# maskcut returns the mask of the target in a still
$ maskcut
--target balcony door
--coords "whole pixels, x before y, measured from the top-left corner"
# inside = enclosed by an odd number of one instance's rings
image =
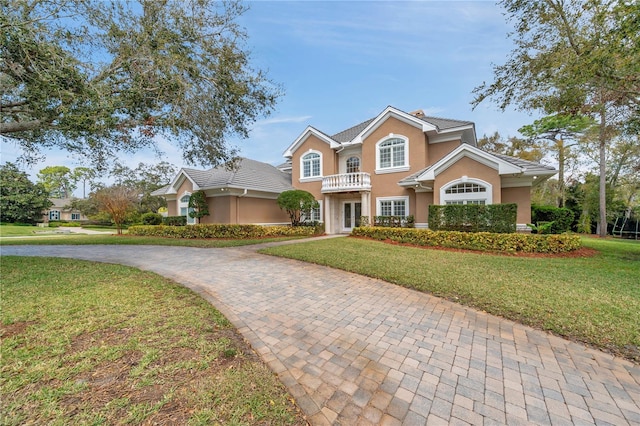
[[[360,201],[344,201],[342,204],[342,232],[351,232],[354,227],[359,227],[361,219],[362,211],[361,209],[362,205]]]

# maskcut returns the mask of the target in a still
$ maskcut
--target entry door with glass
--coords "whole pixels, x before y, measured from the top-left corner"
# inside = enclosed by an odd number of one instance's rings
[[[343,216],[342,221],[343,227],[342,232],[350,232],[355,227],[359,227],[361,218],[361,202],[349,201],[345,201],[343,204]]]

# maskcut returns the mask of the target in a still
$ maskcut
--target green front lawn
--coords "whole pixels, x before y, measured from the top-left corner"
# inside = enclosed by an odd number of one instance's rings
[[[155,245],[212,248],[232,247],[257,244],[276,241],[284,241],[299,238],[301,237],[289,237],[254,239],[185,239],[154,237],[148,237],[106,234],[105,235],[63,234],[65,235],[50,235],[42,236],[32,235],[21,238],[0,238],[0,245],[117,245]]]
[[[640,362],[640,242],[626,240],[583,238],[584,245],[599,251],[596,256],[580,258],[565,257],[553,258],[507,256],[407,247],[348,237],[322,240],[268,248],[260,252],[329,266],[373,277],[428,293],[561,335],[567,338],[584,342]]]
[[[229,424],[302,425],[306,422],[276,377],[257,357],[224,317],[206,301],[191,291],[157,275],[128,267],[65,259],[3,256],[1,265],[2,283],[1,311],[0,425],[40,424],[189,424],[196,425]]]

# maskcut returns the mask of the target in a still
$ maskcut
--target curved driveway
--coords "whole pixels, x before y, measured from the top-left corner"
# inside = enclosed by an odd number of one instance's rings
[[[500,318],[378,280],[306,263],[256,254],[256,247],[212,249],[148,246],[3,246],[1,255],[56,256],[130,265],[166,276],[202,294],[230,320],[285,384],[313,425],[422,424],[524,424],[586,424],[613,425],[640,424],[640,367],[624,360]]]

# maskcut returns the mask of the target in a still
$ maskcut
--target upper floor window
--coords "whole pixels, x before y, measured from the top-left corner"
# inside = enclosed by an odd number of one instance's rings
[[[395,137],[390,137],[381,141],[377,145],[377,150],[376,154],[377,158],[377,170],[382,171],[386,170],[393,171],[398,171],[398,169],[408,169],[408,142],[405,138]]]
[[[315,152],[311,152],[301,157],[302,167],[302,178],[321,177],[321,155]]]
[[[357,157],[351,157],[346,160],[346,173],[356,173],[360,172],[360,159]]]

